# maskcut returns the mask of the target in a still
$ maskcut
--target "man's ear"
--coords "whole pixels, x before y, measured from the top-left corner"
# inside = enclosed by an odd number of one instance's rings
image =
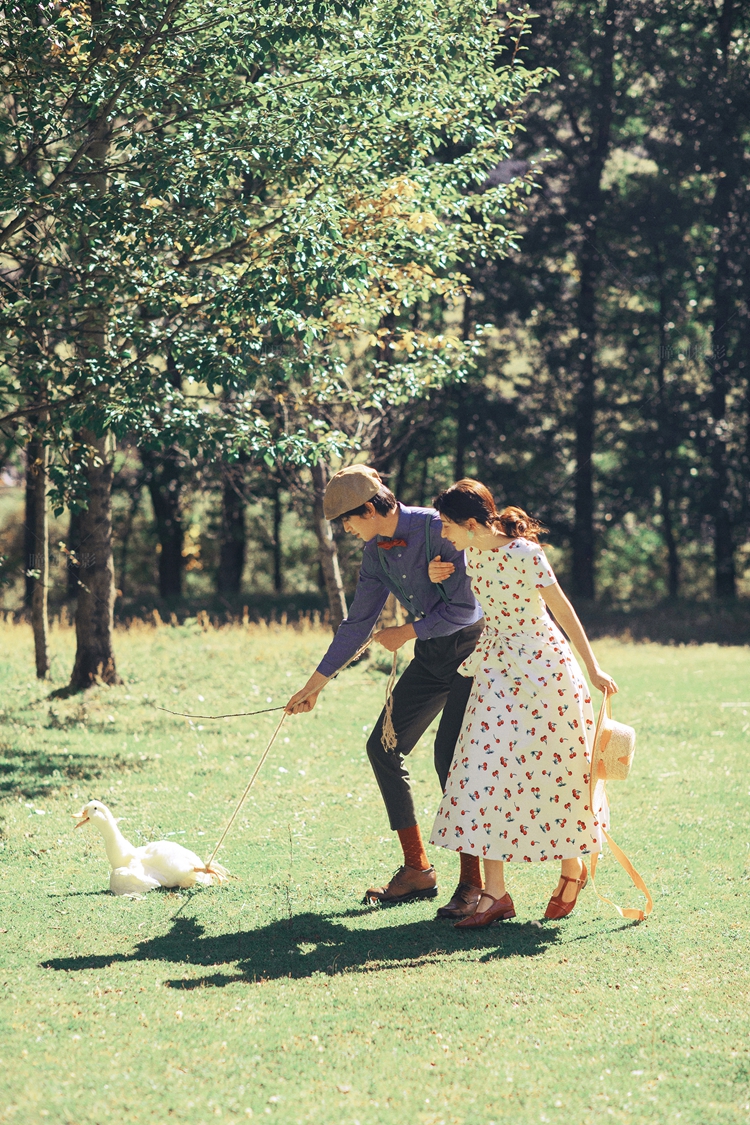
[[[374,505],[370,501],[366,501],[364,506],[365,508],[365,512],[362,518],[372,518],[376,514],[375,512]]]

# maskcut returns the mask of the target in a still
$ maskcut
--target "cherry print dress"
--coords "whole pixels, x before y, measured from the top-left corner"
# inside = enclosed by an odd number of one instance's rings
[[[567,859],[602,850],[602,828],[608,828],[608,809],[603,805],[594,816],[589,808],[589,744],[595,725],[590,693],[568,643],[547,612],[540,590],[557,581],[541,547],[521,537],[492,550],[466,549],[467,568],[475,595],[484,610],[486,626],[474,652],[458,669],[463,675],[475,677],[444,794],[431,834],[432,844],[494,860],[530,862]]]

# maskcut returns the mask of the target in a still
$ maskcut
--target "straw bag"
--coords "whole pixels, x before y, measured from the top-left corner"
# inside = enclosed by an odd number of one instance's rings
[[[612,720],[610,692],[605,691],[595,731],[591,760],[590,783],[590,807],[592,811],[596,808],[595,795],[600,794],[599,807],[606,796],[606,781],[611,780],[625,780],[629,775],[635,751],[636,733],[633,728]],[[637,889],[643,893],[646,899],[645,909],[631,908],[622,908],[601,894],[596,887],[595,876],[598,854],[591,853],[591,874],[592,884],[601,900],[613,906],[622,917],[642,921],[652,912],[653,902],[650,892],[629,859],[604,828],[603,833],[615,857],[630,877]]]

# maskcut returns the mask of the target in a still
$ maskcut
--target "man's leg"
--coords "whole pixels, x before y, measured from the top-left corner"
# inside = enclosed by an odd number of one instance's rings
[[[403,761],[444,705],[450,685],[432,674],[421,660],[414,659],[394,687],[392,719],[397,740],[396,751],[388,752],[382,746],[383,710],[367,743],[367,752],[386,807],[391,828],[397,832],[404,854],[404,865],[387,887],[371,888],[365,896],[366,901],[394,902],[436,896],[436,878],[425,852],[414,806],[409,774]]]
[[[465,710],[471,691],[473,680],[456,674],[448,695],[436,736],[434,747],[434,762],[442,790],[445,790],[448,775],[462,726]],[[460,863],[459,882],[450,901],[437,910],[438,917],[456,919],[472,915],[476,909],[483,883],[479,857],[459,851]]]
[[[449,685],[434,678],[420,661],[413,659],[394,687],[392,719],[397,741],[396,751],[387,752],[382,745],[382,732],[385,711],[383,709],[367,742],[367,752],[386,807],[391,829],[397,831],[414,826],[417,822],[408,772],[404,760],[442,709],[449,694]]]
[[[465,711],[471,691],[473,680],[456,673],[450,686],[435,739],[434,748],[434,762],[442,790],[444,791],[457,742],[461,731]]]

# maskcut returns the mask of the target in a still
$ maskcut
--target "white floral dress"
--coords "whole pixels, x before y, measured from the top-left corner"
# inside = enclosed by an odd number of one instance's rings
[[[486,626],[474,652],[458,669],[463,675],[475,677],[444,794],[431,834],[431,844],[496,860],[529,862],[566,859],[602,850],[602,828],[609,828],[606,804],[594,816],[589,808],[589,740],[593,737],[594,719],[589,690],[566,639],[548,614],[540,590],[557,581],[541,547],[521,537],[491,551],[469,547],[465,553],[473,590],[484,611]]]

